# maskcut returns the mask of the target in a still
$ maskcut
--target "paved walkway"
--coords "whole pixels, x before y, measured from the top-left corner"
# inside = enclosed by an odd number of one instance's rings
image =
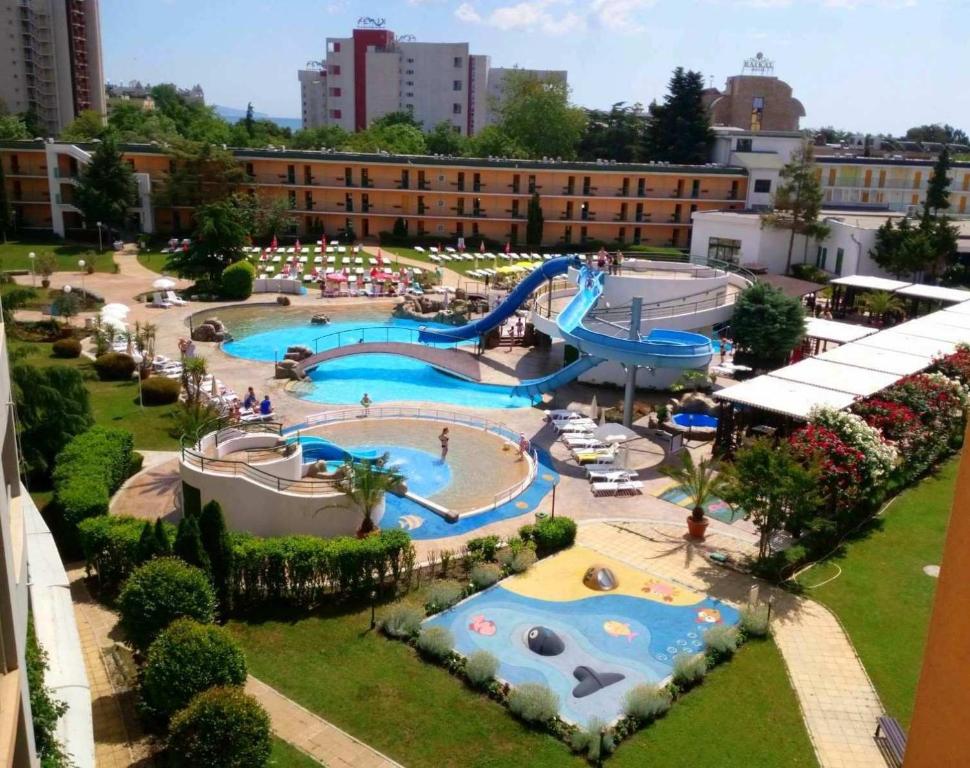
[[[399,764],[284,696],[278,691],[250,675],[246,684],[246,691],[258,699],[270,715],[272,728],[276,735],[330,768],[402,768]]]
[[[660,523],[627,522],[614,524],[596,523],[580,526],[577,542],[629,564],[680,583],[692,589],[736,605],[748,603],[752,587],[759,584],[761,600],[773,595],[773,636],[786,665],[811,740],[822,768],[885,768],[885,761],[873,739],[877,718],[885,712],[851,642],[835,617],[823,606],[762,584],[752,577],[710,563],[706,554],[716,550],[741,557],[752,552],[753,545],[716,530],[701,545],[686,538],[683,527]]]

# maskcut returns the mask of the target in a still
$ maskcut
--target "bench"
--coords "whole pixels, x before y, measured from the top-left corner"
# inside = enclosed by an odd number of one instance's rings
[[[884,716],[878,718],[876,730],[874,736],[877,743],[891,760],[891,764],[898,768],[902,766],[907,744],[907,737],[900,724],[895,718]]]

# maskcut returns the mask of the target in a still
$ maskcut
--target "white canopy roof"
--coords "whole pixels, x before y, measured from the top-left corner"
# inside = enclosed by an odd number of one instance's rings
[[[905,350],[907,354],[922,356],[926,359],[925,367],[929,365],[936,356],[951,354],[955,349],[955,343],[909,334],[895,329],[891,329],[863,339],[854,344],[870,346],[891,350]]]
[[[911,285],[911,283],[907,282],[872,276],[858,275],[852,275],[831,280],[830,284],[864,289],[877,290],[881,290],[893,292]]]
[[[970,343],[970,326],[960,326],[939,322],[932,316],[913,320],[895,327],[891,330],[913,335],[955,343]],[[970,322],[970,316],[956,316],[966,320]]]
[[[843,409],[852,404],[855,399],[853,395],[767,375],[763,375],[740,383],[714,393],[716,398],[806,420],[813,407],[826,405],[838,409]]]
[[[970,315],[970,302],[965,302],[948,307],[943,310],[944,312]]]
[[[818,318],[807,318],[806,323],[806,335],[813,338],[845,344],[878,332],[878,329],[860,325]]]
[[[945,311],[934,313],[930,316],[920,319],[940,325],[960,328],[970,332],[970,314],[966,314]]]
[[[920,284],[913,284],[895,291],[900,295],[918,298],[922,298],[947,302],[962,302],[970,300],[970,291],[940,286],[936,286]]]
[[[920,371],[929,364],[925,356],[908,354],[904,352],[867,346],[854,343],[835,348],[819,355],[813,359],[824,360],[876,371],[893,374],[899,377],[913,374]]]
[[[809,358],[773,372],[770,376],[846,393],[860,397],[868,396],[895,383],[898,379],[897,375],[815,358]]]

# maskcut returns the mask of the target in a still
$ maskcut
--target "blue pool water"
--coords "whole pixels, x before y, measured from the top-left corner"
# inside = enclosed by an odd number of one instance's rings
[[[718,424],[718,418],[710,415],[697,413],[677,413],[672,416],[673,422],[682,427],[695,427],[716,428]]]
[[[584,725],[596,716],[611,722],[621,716],[624,694],[638,684],[661,684],[672,672],[673,659],[678,653],[702,651],[704,633],[710,626],[736,624],[739,614],[732,608],[708,597],[692,605],[670,605],[621,594],[601,594],[580,600],[544,600],[526,596],[497,585],[428,620],[427,624],[447,627],[455,639],[455,650],[466,656],[477,650],[488,650],[500,660],[497,677],[513,685],[536,683],[547,685],[558,695],[561,715],[569,721]],[[583,697],[573,695],[578,681],[573,671],[583,665],[598,673],[622,674],[624,678]],[[550,629],[563,641],[564,651],[554,656],[543,656],[529,649],[527,635],[534,626]]]

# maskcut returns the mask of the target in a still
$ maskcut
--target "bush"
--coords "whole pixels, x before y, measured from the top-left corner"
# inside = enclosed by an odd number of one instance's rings
[[[752,606],[746,606],[741,609],[740,614],[740,625],[745,634],[751,637],[763,637],[767,636],[770,630],[769,623],[769,608],[767,604],[759,604]]]
[[[121,381],[130,379],[135,370],[136,365],[134,359],[125,353],[109,352],[95,358],[94,367],[101,381]]]
[[[509,695],[508,706],[511,712],[525,722],[538,724],[546,723],[558,715],[559,703],[558,697],[548,686],[537,683],[526,683],[513,688]]]
[[[52,477],[55,499],[62,510],[65,520],[74,526],[87,518],[107,514],[110,497],[121,485],[128,475],[132,460],[133,440],[131,433],[123,430],[95,427],[72,438],[56,458]]]
[[[598,763],[615,749],[616,743],[612,729],[608,728],[605,722],[599,718],[593,717],[585,728],[581,728],[574,732],[570,739],[570,746],[576,753],[586,753],[587,759],[594,763]]]
[[[662,715],[668,711],[672,703],[672,695],[668,688],[646,684],[640,684],[629,690],[624,698],[624,713],[628,716],[642,722],[648,722]]]
[[[526,531],[529,539],[535,543],[539,556],[544,557],[569,547],[573,545],[576,535],[576,523],[569,517],[556,517],[541,520],[534,525],[527,527]]]
[[[429,615],[445,610],[458,602],[462,598],[463,588],[459,583],[451,580],[435,582],[428,590],[425,606],[426,610]]]
[[[699,683],[706,676],[707,662],[704,654],[691,654],[683,651],[674,657],[673,670],[673,683],[682,689],[687,689]]]
[[[448,657],[452,651],[454,643],[452,633],[447,629],[443,627],[432,626],[421,630],[416,641],[416,647],[422,655],[435,660],[442,660]]]
[[[151,406],[172,404],[178,401],[182,386],[178,380],[157,376],[143,381],[141,387],[142,398],[145,405]]]
[[[271,748],[270,721],[265,711],[256,699],[233,687],[218,687],[207,690],[195,697],[187,707],[176,714],[171,723],[168,751],[173,764],[178,768],[259,768],[267,763]]]
[[[166,721],[189,703],[194,696],[212,687],[222,685],[244,685],[247,674],[245,658],[237,644],[225,629],[214,625],[202,624],[184,617],[173,622],[151,643],[141,678],[141,692],[144,705],[150,712]]]
[[[157,635],[177,618],[186,617],[205,623],[213,622],[215,613],[215,596],[211,585],[203,572],[173,557],[164,557],[151,560],[135,569],[122,587],[118,601],[122,625],[135,647],[142,650],[146,649]]]
[[[508,562],[508,567],[511,572],[517,574],[523,573],[529,569],[537,560],[536,554],[532,549],[525,548],[513,553]]]
[[[480,563],[472,568],[470,575],[470,580],[476,590],[481,590],[491,586],[498,582],[501,577],[501,568],[493,563]]]
[[[486,687],[495,677],[499,664],[498,660],[491,652],[480,650],[470,654],[465,661],[465,674],[469,682],[473,687],[481,689]]]
[[[113,594],[134,569],[148,558],[144,557],[139,545],[145,522],[132,517],[112,516],[105,515],[84,520],[79,524],[80,543],[87,569],[97,571],[100,588],[107,593]],[[160,523],[165,535],[171,540],[173,525],[166,523]]]
[[[704,634],[705,648],[708,654],[718,660],[729,657],[735,653],[739,644],[738,632],[735,628],[721,625],[709,628]]]
[[[233,300],[245,300],[251,296],[256,272],[254,267],[250,262],[243,260],[231,264],[223,270],[221,278],[221,293],[223,298]]]
[[[413,606],[399,603],[390,607],[380,621],[380,626],[384,633],[390,637],[399,639],[413,637],[419,632],[424,615],[419,609]]]
[[[493,561],[500,542],[499,536],[494,535],[470,539],[466,546],[470,554],[477,559],[488,562]]]
[[[81,354],[82,349],[80,341],[75,338],[71,337],[69,338],[61,339],[54,342],[52,346],[52,353],[55,358],[78,358]]]

